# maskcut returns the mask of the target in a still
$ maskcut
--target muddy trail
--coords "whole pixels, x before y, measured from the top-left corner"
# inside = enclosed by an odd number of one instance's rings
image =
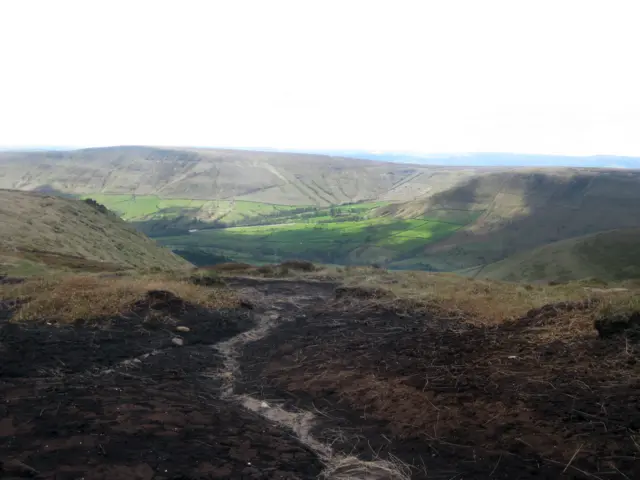
[[[554,478],[623,479],[640,478],[640,367],[637,362],[640,351],[637,341],[626,335],[599,338],[589,317],[591,303],[563,303],[530,311],[524,318],[492,326],[474,326],[461,320],[439,319],[426,312],[397,311],[388,304],[371,301],[364,292],[339,289],[331,294],[327,291],[299,311],[287,302],[288,290],[275,284],[264,284],[259,290],[293,317],[271,329],[268,336],[244,344],[238,361],[240,371],[234,390],[278,405],[287,412],[313,412],[314,418],[310,433],[315,440],[340,452],[350,452],[363,460],[389,460],[403,467],[413,479],[509,479]],[[301,296],[305,285],[288,286]],[[571,326],[587,322],[586,331]]]
[[[498,326],[479,327],[422,313],[397,311],[371,301],[362,292],[341,290],[331,283],[237,278],[228,282],[246,301],[243,309],[209,312],[188,304],[167,292],[152,292],[125,318],[100,319],[71,326],[9,324],[13,303],[0,301],[0,478],[62,479],[354,479],[522,479],[537,478],[640,479],[640,371],[637,345],[622,336],[603,340],[594,335],[558,335],[571,315],[583,315],[586,305],[562,305],[530,312],[525,318]]]
[[[57,326],[45,323],[24,325],[8,323],[11,304],[4,301],[0,321],[0,478],[85,479],[211,479],[215,478],[278,479],[299,479],[316,478],[324,467],[317,454],[301,442],[289,431],[225,397],[225,359],[213,345],[252,329],[258,322],[258,315],[248,309],[211,312],[186,304],[168,292],[150,292],[149,297],[127,318],[97,319],[85,325]]]

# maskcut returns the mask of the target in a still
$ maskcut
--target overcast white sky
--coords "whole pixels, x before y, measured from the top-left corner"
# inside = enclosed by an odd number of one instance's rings
[[[173,1],[1,0],[0,5],[0,146],[51,145],[88,146],[134,144],[301,148],[349,148],[446,152],[503,151],[536,153],[640,155],[640,69],[638,60],[640,4],[637,0],[387,0],[283,0]]]

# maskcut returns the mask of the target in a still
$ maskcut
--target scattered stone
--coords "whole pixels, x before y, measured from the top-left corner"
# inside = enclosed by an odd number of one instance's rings
[[[273,313],[275,314],[273,314],[269,315],[269,319],[273,321],[277,320],[281,317],[279,316],[281,315]]]
[[[185,326],[177,326],[176,329],[176,331],[181,332],[190,332],[190,328]]]
[[[176,337],[172,338],[172,343],[177,346],[183,346],[184,344],[184,340],[181,338]]]

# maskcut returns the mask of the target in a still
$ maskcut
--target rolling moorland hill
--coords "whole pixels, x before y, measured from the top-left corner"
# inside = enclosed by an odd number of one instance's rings
[[[625,168],[636,169],[640,168],[640,157],[635,157],[612,155],[572,156],[564,155],[545,155],[495,152],[469,153],[427,154],[417,152],[389,151],[343,150],[308,150],[307,153],[348,157],[387,162],[451,166],[459,166],[526,167],[579,167],[602,168]],[[275,151],[290,151],[284,149]]]
[[[636,278],[640,278],[640,228],[633,228],[601,232],[551,243],[535,249],[513,255],[501,261],[490,264],[480,268],[474,268],[462,273],[477,278],[510,281],[523,281],[528,282],[547,281],[564,282],[573,280],[589,278],[599,279],[608,282]]]
[[[286,205],[327,205],[370,200],[407,201],[419,195],[444,190],[483,169],[479,167],[469,169],[420,166],[316,155],[210,149],[179,149],[144,147],[110,147],[69,151],[0,152],[0,188],[27,190],[56,191],[74,194],[108,193],[113,194],[156,195],[168,198],[219,200],[230,199]]]
[[[0,152],[0,186],[96,199],[158,242],[201,265],[228,259],[252,263],[271,263],[294,257],[324,263],[365,265],[375,263],[391,268],[451,271],[479,268],[554,242],[610,230],[640,227],[640,171],[578,168],[510,168],[425,166],[296,153],[140,147],[114,147],[71,151]]]
[[[640,171],[597,170],[593,169],[556,169],[552,170],[523,170],[480,175],[447,191],[405,203],[391,205],[381,208],[378,214],[406,218],[413,218],[439,211],[476,212],[477,218],[445,239],[426,245],[418,257],[442,270],[454,270],[493,263],[515,254],[557,241],[609,230],[640,227]],[[624,255],[624,250],[618,250],[619,255]]]
[[[160,247],[156,243],[98,204],[29,192],[0,190],[0,274],[11,274],[38,273],[47,267],[102,271],[108,270],[141,269],[173,269],[189,266],[187,262],[167,249]]]

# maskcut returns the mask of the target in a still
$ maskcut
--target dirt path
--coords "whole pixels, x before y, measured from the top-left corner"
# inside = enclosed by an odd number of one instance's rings
[[[588,315],[589,302],[551,305],[529,313],[520,320],[484,328],[419,312],[392,311],[367,300],[322,295],[299,312],[286,306],[288,293],[266,283],[260,291],[269,298],[264,305],[282,304],[292,317],[272,327],[268,335],[245,344],[238,358],[240,373],[236,378],[235,393],[248,395],[256,400],[278,399],[280,408],[288,412],[306,411],[316,414],[315,425],[303,433],[339,452],[351,452],[362,460],[399,459],[410,468],[411,479],[531,479],[535,478],[620,479],[640,478],[640,371],[637,366],[640,346],[625,337],[602,339],[594,332],[576,331],[572,324],[592,323]],[[292,286],[300,297],[310,292],[305,284]]]
[[[223,386],[222,391],[223,398],[234,402],[272,422],[293,432],[298,440],[313,450],[322,460],[326,467],[322,474],[324,478],[339,480],[400,480],[410,478],[410,471],[399,462],[393,462],[386,460],[361,460],[356,457],[335,452],[331,445],[314,437],[312,430],[319,425],[316,413],[302,409],[294,410],[283,408],[282,402],[267,401],[261,396],[244,393],[234,393],[236,384],[242,374],[239,360],[246,346],[267,337],[273,329],[297,318],[306,318],[306,311],[317,309],[327,302],[333,295],[336,284],[317,282],[263,281],[252,279],[237,279],[230,283],[238,289],[243,297],[252,299],[257,310],[258,323],[254,328],[215,345],[225,360],[219,376]]]
[[[175,316],[168,316],[159,323],[149,324],[143,311],[129,318],[109,319],[97,326],[55,326],[44,323],[24,325],[6,323],[6,315],[0,321],[0,479],[33,477],[60,480],[147,480],[237,478],[242,479],[280,479],[299,480],[317,478],[324,466],[316,453],[297,440],[287,431],[225,397],[225,386],[215,377],[225,366],[227,359],[217,353],[211,346],[255,327],[251,313],[243,310],[210,312],[184,305],[183,311]],[[177,322],[191,330],[180,334],[182,347],[172,342],[177,336],[172,325]],[[154,319],[166,312],[161,306],[155,313]]]
[[[234,390],[241,370],[239,360],[246,346],[266,338],[272,330],[324,304],[331,296],[335,285],[324,283],[299,283],[238,279],[231,283],[254,305],[252,310],[209,312],[182,303],[170,294],[151,292],[149,302],[128,318],[106,319],[97,325],[55,326],[45,322],[25,325],[8,323],[10,304],[0,309],[0,442],[0,479],[35,477],[43,479],[144,480],[236,478],[241,479],[305,479],[400,480],[408,477],[401,467],[385,461],[364,461],[340,454],[311,434],[318,421],[311,411],[283,409],[278,403],[257,395],[239,394]],[[190,330],[179,334],[174,327],[178,324]]]
[[[42,323],[24,325],[8,323],[12,303],[0,301],[0,479],[33,477],[59,480],[280,479],[425,480],[567,478],[604,480],[640,478],[640,371],[637,366],[640,347],[630,338],[599,339],[594,331],[577,334],[570,326],[581,319],[588,304],[557,304],[531,312],[520,320],[483,328],[419,312],[392,311],[364,298],[334,294],[335,284],[237,278],[229,283],[254,306],[251,310],[204,311],[157,291],[130,317],[107,319],[97,325],[56,326]],[[177,324],[190,330],[177,334]]]

